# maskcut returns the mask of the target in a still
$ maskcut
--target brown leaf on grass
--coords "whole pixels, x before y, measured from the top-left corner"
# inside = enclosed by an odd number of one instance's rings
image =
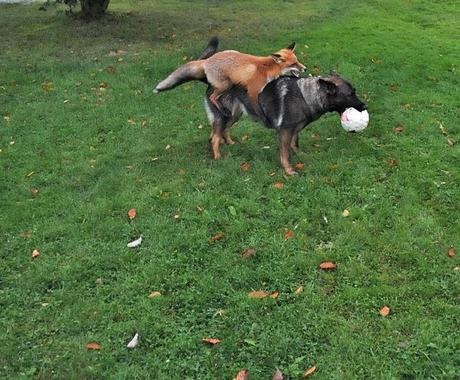
[[[250,164],[246,162],[245,162],[241,164],[240,167],[243,172],[246,172],[250,170]]]
[[[248,293],[248,295],[250,298],[254,298],[259,299],[265,298],[269,296],[269,293],[265,291],[261,290],[257,291],[252,291]]]
[[[456,249],[454,247],[450,247],[447,252],[447,255],[450,257],[454,257],[456,254]]]
[[[251,298],[257,299],[261,299],[269,297],[273,299],[275,299],[279,297],[279,292],[269,292],[261,290],[257,290],[259,291],[252,291],[248,293],[248,296]]]
[[[329,261],[325,261],[320,264],[319,267],[324,270],[331,270],[336,269],[336,264],[333,262]]]
[[[39,192],[39,189],[34,187],[34,188],[31,189],[31,193],[34,198]]]
[[[243,252],[242,257],[246,259],[251,257],[254,256],[255,252],[256,252],[254,248],[245,248]]]
[[[451,139],[453,138],[449,138],[448,137],[447,142],[449,146],[454,146],[456,144],[455,140]]]
[[[86,348],[89,350],[100,350],[102,347],[99,343],[95,342],[91,342],[86,344]]]
[[[238,372],[236,376],[233,380],[248,380],[249,371],[245,369]]]
[[[199,206],[196,206],[196,211],[201,214],[201,212],[202,214],[204,210],[205,209]]]
[[[343,218],[344,217],[346,217],[350,216],[351,213],[350,212],[348,209],[344,209],[342,213]]]
[[[212,242],[221,240],[225,236],[224,233],[221,232],[211,237],[211,239],[210,239]]]
[[[249,136],[248,134],[244,134],[241,139],[243,143],[244,142],[245,142],[249,140]]]
[[[397,160],[393,158],[389,158],[388,161],[388,165],[391,167],[396,167],[398,165],[398,161]]]
[[[291,230],[285,228],[284,233],[284,240],[287,241],[287,240],[295,237],[295,233]]]
[[[36,249],[34,249],[31,254],[32,258],[35,258],[39,256],[40,254],[40,252]]]
[[[390,91],[392,92],[396,92],[398,89],[398,85],[395,83],[391,83],[389,87]]]
[[[130,220],[132,220],[137,216],[137,212],[136,208],[133,208],[128,211],[128,216]]]
[[[201,340],[205,343],[207,343],[211,345],[215,345],[220,343],[221,341],[220,339],[212,338],[204,338]]]
[[[402,124],[398,123],[394,129],[394,132],[397,133],[402,133],[404,129],[404,126]]]
[[[313,374],[317,369],[317,367],[316,366],[312,366],[312,367],[308,369],[303,373],[303,377],[305,378]]]
[[[162,295],[161,292],[157,291],[154,291],[150,293],[148,297],[149,298],[154,298],[158,297]]]
[[[305,166],[305,164],[300,162],[296,164],[295,163],[294,168],[297,170],[303,170]]]
[[[53,82],[43,82],[41,85],[42,89],[47,92],[50,92],[54,90],[54,86]]]
[[[381,316],[385,317],[389,315],[391,310],[388,306],[383,306],[379,311],[379,312]]]
[[[298,295],[302,293],[303,291],[303,287],[301,286],[299,287],[295,290],[295,294]]]
[[[273,186],[277,189],[282,189],[284,187],[284,183],[281,181],[276,181]]]
[[[283,380],[283,375],[281,371],[277,368],[276,369],[276,370],[272,378],[272,380]]]

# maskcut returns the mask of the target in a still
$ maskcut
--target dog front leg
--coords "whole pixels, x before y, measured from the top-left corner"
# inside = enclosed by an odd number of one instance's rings
[[[281,164],[284,170],[287,175],[296,175],[297,173],[292,167],[290,163],[289,156],[289,152],[292,140],[295,133],[292,129],[281,129],[279,133],[280,145],[280,158]]]

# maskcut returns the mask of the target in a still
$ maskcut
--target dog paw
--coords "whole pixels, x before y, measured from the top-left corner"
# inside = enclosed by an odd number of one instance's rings
[[[298,171],[297,173],[294,169],[290,168],[287,168],[289,169],[285,169],[285,174],[288,176],[298,176]]]

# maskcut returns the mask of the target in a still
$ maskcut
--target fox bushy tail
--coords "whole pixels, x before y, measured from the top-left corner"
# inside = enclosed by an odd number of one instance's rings
[[[206,47],[200,55],[198,60],[189,62],[181,66],[156,86],[154,92],[166,91],[189,81],[196,80],[206,81],[206,77],[203,66],[204,60],[216,53],[218,45],[218,39],[215,37],[211,38]]]

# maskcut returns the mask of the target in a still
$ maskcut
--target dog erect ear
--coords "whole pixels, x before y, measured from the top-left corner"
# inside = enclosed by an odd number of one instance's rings
[[[280,64],[278,63],[284,62],[284,60],[282,56],[278,53],[273,53],[275,54],[271,54],[272,59],[277,63]]]
[[[323,88],[325,88],[328,95],[334,95],[336,92],[337,86],[335,82],[329,78],[325,77],[321,77],[323,78],[319,78],[320,85],[325,87]]]
[[[289,50],[294,51],[296,44],[297,43],[293,42],[286,48]]]

